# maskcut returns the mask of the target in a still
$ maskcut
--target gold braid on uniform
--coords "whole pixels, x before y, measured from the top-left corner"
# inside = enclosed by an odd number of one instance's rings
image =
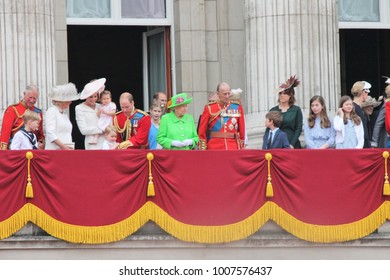
[[[126,136],[124,140],[119,144],[118,149],[126,149],[131,146],[133,146],[133,145],[129,139],[131,135],[131,128],[132,126],[130,121],[128,118],[125,122],[123,128],[120,127],[118,123],[117,117],[115,115],[114,120],[114,125],[119,133],[121,134],[126,131]]]
[[[218,102],[214,101],[208,104],[208,109],[210,116],[208,124],[209,122],[209,124],[213,121],[218,117],[219,117],[222,112],[222,108],[218,105],[220,110],[215,113],[212,113],[210,106],[211,105],[216,103]],[[200,150],[207,150],[207,141],[205,140],[200,139],[199,142],[199,146]]]
[[[24,125],[23,116],[25,114],[19,115],[18,111],[15,106],[19,104],[15,104],[13,105],[12,106],[12,107],[18,119],[22,119],[22,120],[19,126],[16,127],[11,130],[13,132],[17,131]],[[29,110],[27,107],[26,110]]]
[[[207,150],[207,141],[205,140],[199,140],[199,149],[202,150]]]
[[[211,111],[211,109],[209,105],[208,108],[210,116],[209,120],[209,124],[217,118],[221,113],[222,111],[222,109],[219,105],[220,110],[213,114]]]
[[[127,128],[126,137],[124,140],[130,138],[131,132],[131,128],[132,126],[130,121],[128,118],[124,124],[123,128],[120,127],[118,123],[117,117],[114,117],[114,125],[119,133],[122,134]]]

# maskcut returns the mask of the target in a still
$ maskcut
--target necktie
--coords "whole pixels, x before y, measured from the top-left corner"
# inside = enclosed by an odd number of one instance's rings
[[[270,149],[271,148],[272,136],[272,130],[269,135],[269,137],[267,143],[267,149]]]

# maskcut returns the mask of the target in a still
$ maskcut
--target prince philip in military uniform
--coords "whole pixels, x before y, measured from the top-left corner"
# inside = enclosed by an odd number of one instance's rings
[[[239,101],[230,101],[231,93],[231,88],[227,83],[223,82],[218,85],[217,90],[218,100],[211,102],[205,106],[200,121],[200,123],[198,132],[200,141],[199,140],[200,145],[199,146],[200,150],[209,150],[213,149],[228,150],[244,149],[245,131],[244,111]]]

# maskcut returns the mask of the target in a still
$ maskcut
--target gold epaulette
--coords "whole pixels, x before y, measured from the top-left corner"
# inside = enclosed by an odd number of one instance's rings
[[[17,106],[21,103],[16,103],[18,104],[14,104],[10,106],[14,111],[16,115],[18,118],[22,118],[24,116],[22,115],[24,114],[20,115],[16,107]]]
[[[236,104],[241,105],[241,102],[234,100],[230,102]]]
[[[218,102],[215,100],[213,101],[208,102],[208,105],[210,105]]]
[[[117,112],[116,113],[117,116],[119,114],[123,112],[121,111]]]
[[[139,109],[135,109],[138,110],[136,111],[147,116],[148,115],[150,115],[148,113]]]

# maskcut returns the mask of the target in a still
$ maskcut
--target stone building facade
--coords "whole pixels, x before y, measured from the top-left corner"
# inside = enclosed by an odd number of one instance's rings
[[[310,97],[318,93],[325,97],[330,115],[336,110],[338,98],[342,95],[342,72],[340,54],[338,0],[166,0],[168,19],[159,21],[158,25],[169,28],[171,63],[170,71],[172,92],[188,92],[194,99],[189,111],[196,117],[201,113],[209,92],[214,90],[220,81],[226,81],[234,88],[244,89],[243,102],[245,108],[250,148],[260,148],[264,124],[264,117],[269,108],[276,105],[277,98],[272,91],[294,73],[302,80],[302,84],[297,90],[297,103],[307,115]],[[20,101],[24,87],[30,83],[39,84],[41,94],[37,106],[45,110],[50,106],[47,94],[53,85],[72,81],[77,76],[69,69],[70,57],[76,50],[68,44],[70,27],[80,25],[75,20],[67,18],[67,0],[3,1],[0,6],[0,88],[1,92],[0,107],[0,122],[6,106]],[[104,252],[119,248],[148,255],[149,244],[144,241],[149,238],[157,244],[156,259],[171,249],[186,257],[197,252],[197,258],[203,258],[206,248],[211,258],[221,258],[228,251],[230,257],[239,256],[250,247],[250,254],[244,256],[254,258],[277,258],[281,256],[280,249],[293,248],[285,257],[298,258],[305,249],[309,256],[320,257],[321,253],[310,244],[299,241],[273,226],[263,238],[257,235],[250,239],[232,244],[211,246],[185,244],[167,236],[151,226],[128,240],[115,244],[99,246]],[[55,249],[68,249],[78,251],[87,247],[68,244],[43,235],[34,227],[29,226],[20,234],[0,243],[5,251],[24,248],[21,244],[26,244],[30,248],[38,248],[38,254],[46,254],[45,250],[54,244]],[[339,249],[337,256],[343,259],[343,250],[349,254],[361,247],[361,252],[368,251],[374,258],[379,249],[387,250],[389,231],[385,226],[379,235],[351,243],[319,246],[328,250]],[[138,98],[142,98],[143,109],[148,110],[149,94],[140,93]],[[117,25],[141,26],[142,22],[121,21]],[[90,24],[98,27],[107,24],[98,20],[91,20]],[[377,257],[386,258],[389,254],[382,250]],[[79,91],[84,84],[85,80],[78,82]],[[116,26],[115,20],[107,23]],[[368,258],[366,253],[362,253],[363,258]],[[150,29],[154,23],[147,23]]]
[[[244,89],[243,102],[246,110],[249,136],[249,147],[255,148],[260,146],[261,135],[264,130],[264,116],[268,109],[276,104],[276,96],[272,93],[274,89],[291,75],[296,74],[302,81],[302,86],[298,89],[297,96],[298,104],[306,111],[309,98],[316,93],[324,95],[329,104],[329,110],[333,111],[340,92],[340,85],[338,54],[338,31],[337,4],[336,0],[304,1],[297,0],[289,1],[268,1],[247,0],[243,1],[231,0],[182,0],[178,1],[166,1],[166,10],[172,9],[172,15],[167,24],[170,29],[172,74],[171,80],[173,92],[188,92],[195,98],[190,109],[195,116],[200,114],[204,105],[207,101],[207,93],[214,90],[220,81],[226,81],[234,88]],[[5,2],[1,9],[2,27],[1,45],[2,55],[1,71],[3,78],[0,86],[3,93],[0,102],[0,112],[2,116],[6,106],[18,102],[26,84],[33,83],[40,85],[41,97],[37,105],[44,110],[48,108],[47,93],[53,85],[73,81],[74,75],[69,66],[68,56],[75,52],[74,47],[68,46],[69,30],[73,20],[66,17],[66,0],[57,1],[45,0],[38,3],[34,1],[17,1]],[[142,99],[143,109],[148,110],[148,100]],[[78,87],[80,92],[84,83],[79,83]]]

